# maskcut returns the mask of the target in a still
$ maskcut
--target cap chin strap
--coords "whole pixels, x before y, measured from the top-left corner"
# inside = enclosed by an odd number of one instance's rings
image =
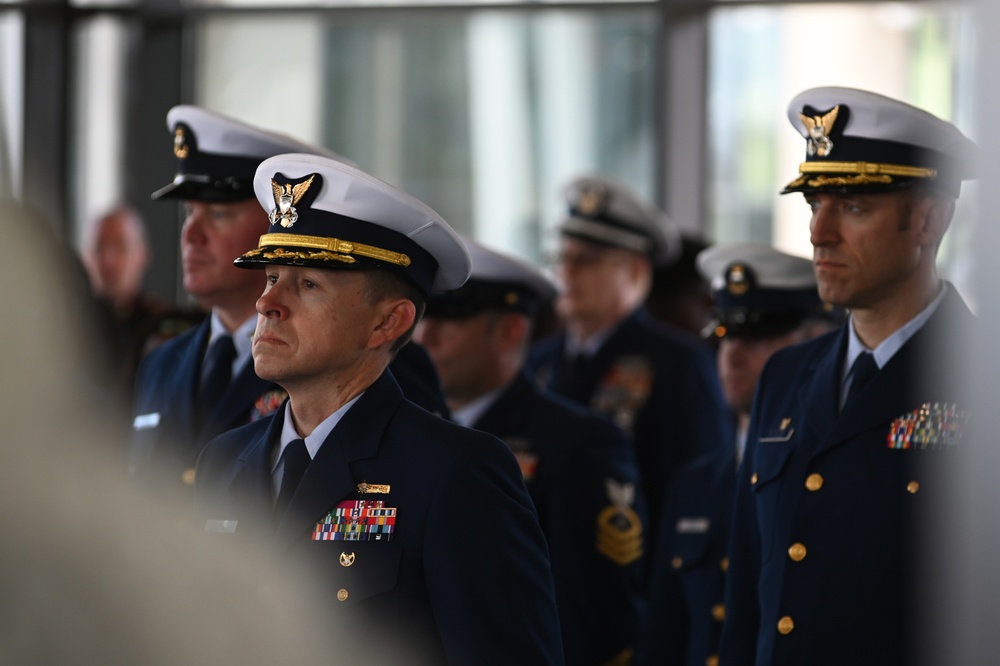
[[[410,266],[411,260],[408,255],[365,244],[341,240],[342,239],[292,234],[275,233],[262,235],[259,241],[259,249],[271,246],[289,246],[319,249],[347,255],[357,255],[404,267]]]
[[[882,175],[915,178],[927,178],[932,179],[936,177],[938,173],[937,169],[899,165],[865,162],[843,162],[816,161],[801,163],[799,169],[802,174],[818,173],[829,174],[834,173],[843,174],[874,175]]]

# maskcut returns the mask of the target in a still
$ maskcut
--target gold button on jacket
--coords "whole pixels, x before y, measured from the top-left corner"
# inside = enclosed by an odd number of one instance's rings
[[[724,604],[720,603],[714,605],[711,610],[712,617],[717,621],[722,622],[725,618],[725,608]]]
[[[789,547],[788,552],[789,556],[792,560],[797,562],[801,561],[806,557],[807,551],[806,547],[800,543],[794,543]]]
[[[824,478],[819,473],[812,473],[806,478],[805,486],[808,490],[814,492],[819,490],[822,486],[824,482]]]

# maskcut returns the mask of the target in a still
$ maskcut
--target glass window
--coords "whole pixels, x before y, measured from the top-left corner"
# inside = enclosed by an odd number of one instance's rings
[[[887,3],[725,7],[712,12],[710,18],[709,119],[708,233],[718,241],[766,241],[793,253],[810,256],[806,208],[800,196],[780,197],[777,192],[798,174],[797,166],[804,158],[804,142],[787,121],[786,104],[796,93],[812,87],[834,85],[862,88],[899,98],[956,123],[972,138],[973,27],[970,9],[893,2]],[[939,258],[946,275],[960,284],[968,276],[969,238],[974,218],[972,188],[964,187],[959,209]]]
[[[361,167],[426,201],[457,229],[490,244],[538,261],[546,251],[551,229],[561,216],[560,187],[579,172],[597,170],[627,182],[652,200],[656,198],[655,120],[659,20],[654,7],[610,10],[485,10],[346,13],[295,13],[281,17],[244,15],[208,16],[197,31],[197,103],[325,145],[357,162]]]
[[[71,240],[80,248],[88,232],[87,227],[96,216],[125,201],[125,176],[124,172],[125,138],[122,128],[126,126],[126,76],[128,31],[126,22],[117,16],[97,14],[91,17],[82,18],[76,23],[72,34],[71,103],[74,130],[71,134],[68,153],[71,172],[69,202],[75,224],[75,237]]]
[[[14,10],[0,12],[0,197],[20,197],[22,175],[21,170],[23,146],[22,138],[23,130],[23,42],[24,18],[21,12]]]

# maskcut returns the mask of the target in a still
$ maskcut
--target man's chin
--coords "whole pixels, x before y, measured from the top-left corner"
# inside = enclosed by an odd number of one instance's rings
[[[821,300],[830,305],[838,307],[846,307],[845,301],[846,299],[844,290],[837,285],[827,282],[819,281],[817,290]]]
[[[185,278],[183,282],[183,286],[186,293],[198,302],[201,306],[211,305],[213,290],[206,286],[203,281],[195,279],[189,280]]]
[[[279,384],[282,376],[275,363],[270,363],[265,359],[260,359],[255,355],[253,360],[255,374],[261,379]]]

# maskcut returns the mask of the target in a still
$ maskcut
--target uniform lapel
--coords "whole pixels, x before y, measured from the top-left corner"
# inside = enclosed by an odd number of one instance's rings
[[[199,440],[206,441],[226,430],[246,423],[236,421],[245,413],[249,419],[249,411],[254,401],[274,385],[258,377],[255,373],[252,359],[250,359],[242,369],[238,376],[234,378],[218,403],[207,418],[199,434]]]
[[[805,424],[816,436],[806,441],[823,441],[825,434],[831,432],[837,422],[840,380],[840,369],[847,338],[847,326],[840,329],[825,353],[813,362],[811,380],[800,389],[798,396],[800,410],[805,416]]]
[[[593,355],[579,362],[573,380],[573,386],[564,394],[585,405],[592,405],[599,387],[615,366],[623,354],[623,350],[633,347],[640,331],[643,310],[639,310],[620,322]],[[639,356],[642,354],[636,353],[629,355]]]
[[[276,548],[284,549],[305,537],[317,522],[339,502],[356,491],[357,484],[366,479],[355,479],[350,466],[353,462],[377,457],[385,428],[403,399],[399,386],[388,372],[384,372],[344,416],[324,442],[302,479],[301,483],[292,497],[285,515],[277,517],[277,528],[273,542]]]
[[[240,520],[250,524],[243,528],[262,538],[270,532],[273,524],[271,519],[273,499],[271,468],[271,453],[282,429],[284,409],[280,409],[274,416],[268,426],[260,436],[242,451],[235,464],[228,490],[233,506],[240,507]]]
[[[918,366],[919,342],[915,337],[896,353],[887,365],[879,371],[851,404],[847,406],[819,448],[818,453],[845,442],[863,432],[881,426],[887,427],[892,419],[916,407],[914,395],[918,378],[915,371]]]
[[[947,296],[929,320],[892,358],[872,379],[852,404],[845,409],[816,452],[821,452],[845,442],[863,432],[882,427],[888,433],[891,421],[918,408],[922,403],[938,401],[960,402],[962,398],[959,367],[956,361],[950,360],[949,353],[959,350],[952,333],[971,328],[972,316],[950,284]]]
[[[525,406],[529,395],[536,390],[530,382],[523,374],[519,374],[501,393],[495,401],[473,426],[478,430],[499,434],[507,434],[525,431],[521,424],[527,416]]]
[[[176,401],[176,410],[175,421],[179,435],[184,437],[183,441],[189,441],[193,450],[198,444],[206,442],[198,434],[197,396],[202,359],[207,346],[210,330],[210,317],[206,317],[196,330],[192,343],[185,350],[180,360],[179,370],[174,376],[174,381],[168,389],[170,395],[184,397]]]

